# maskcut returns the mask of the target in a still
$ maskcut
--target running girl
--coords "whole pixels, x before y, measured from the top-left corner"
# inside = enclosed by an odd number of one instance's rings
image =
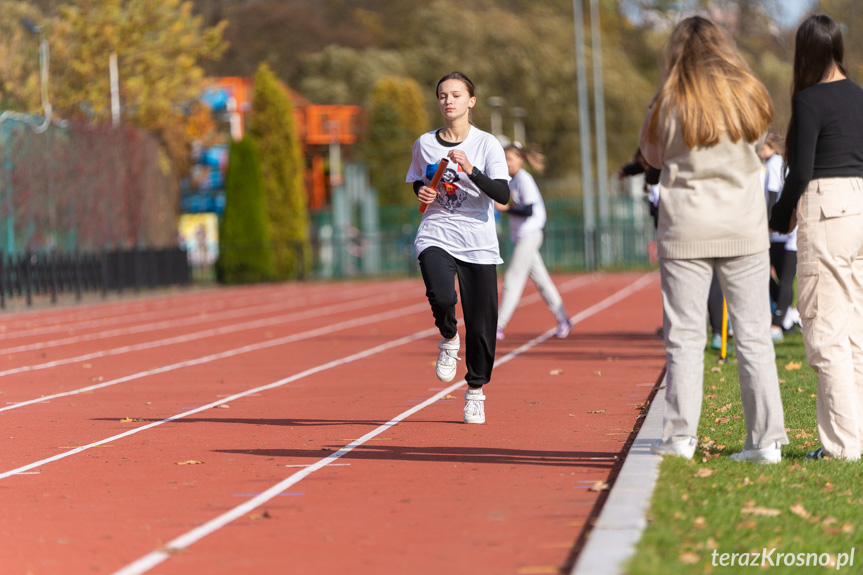
[[[465,325],[467,381],[469,387],[465,395],[464,423],[485,423],[483,386],[490,381],[495,355],[498,298],[496,265],[501,263],[494,219],[494,201],[506,204],[509,200],[508,173],[503,148],[494,136],[478,129],[470,123],[470,113],[476,102],[474,83],[461,72],[451,72],[438,81],[436,93],[445,126],[419,137],[414,144],[412,162],[405,181],[412,184],[419,201],[427,205],[417,232],[415,247],[433,316],[441,335],[436,371],[439,381],[450,382],[455,377],[460,346],[455,310],[457,299],[454,278],[458,279]],[[427,187],[441,160],[449,164],[437,190]]]
[[[498,209],[509,213],[510,236],[515,246],[504,277],[503,296],[498,319],[497,339],[502,340],[505,336],[504,330],[512,315],[524,289],[528,276],[533,281],[549,309],[559,324],[554,335],[559,338],[567,337],[572,327],[559,293],[551,279],[539,251],[543,241],[543,229],[546,222],[546,210],[538,187],[533,177],[524,168],[525,163],[539,174],[544,166],[542,154],[532,150],[525,150],[521,144],[516,142],[506,147],[505,151],[508,170],[511,177],[510,188],[513,204],[497,204]]]

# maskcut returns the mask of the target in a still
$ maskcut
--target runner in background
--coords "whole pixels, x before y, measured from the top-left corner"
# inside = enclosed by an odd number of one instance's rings
[[[799,320],[799,313],[792,307],[793,293],[793,285],[796,274],[797,252],[797,236],[796,228],[787,234],[770,231],[770,255],[771,265],[775,272],[775,278],[771,277],[769,285],[769,292],[773,307],[773,315],[771,329],[771,336],[774,341],[779,342],[784,340],[784,331],[790,330]],[[768,209],[768,217],[781,195],[785,177],[785,165],[782,156],[777,153],[777,135],[769,133],[758,155],[764,165],[764,176],[765,198]]]
[[[412,161],[405,181],[412,184],[419,201],[427,205],[416,234],[415,245],[430,307],[443,340],[438,343],[437,378],[445,382],[453,381],[456,373],[460,340],[457,329],[455,277],[458,279],[465,325],[467,381],[469,387],[465,395],[464,423],[485,423],[483,386],[490,381],[495,356],[498,307],[496,266],[501,263],[494,216],[494,202],[508,203],[510,194],[508,185],[509,177],[503,148],[494,136],[472,126],[469,113],[476,103],[474,83],[461,72],[450,72],[437,83],[436,92],[445,127],[421,135],[414,143]],[[441,160],[449,164],[436,190],[428,187]]]
[[[495,203],[498,210],[509,213],[510,238],[514,245],[514,250],[504,275],[503,296],[497,324],[497,340],[504,340],[505,328],[512,316],[524,289],[528,276],[533,281],[546,304],[558,323],[555,336],[559,338],[567,337],[572,327],[560,295],[549,275],[539,250],[544,240],[543,229],[546,222],[546,211],[538,186],[529,172],[523,168],[525,164],[540,175],[544,167],[544,157],[536,150],[525,150],[521,143],[515,142],[505,148],[507,168],[511,179],[509,184],[512,204]]]

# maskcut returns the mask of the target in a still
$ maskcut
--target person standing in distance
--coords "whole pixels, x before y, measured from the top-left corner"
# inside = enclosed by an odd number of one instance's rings
[[[497,340],[504,340],[505,328],[512,316],[524,289],[528,276],[533,281],[546,304],[558,322],[555,337],[566,338],[572,327],[560,295],[549,275],[540,253],[540,248],[543,242],[543,229],[546,222],[546,211],[542,197],[534,179],[524,167],[525,163],[537,173],[541,173],[544,167],[543,155],[533,150],[525,150],[520,143],[516,142],[505,148],[506,160],[511,179],[509,185],[513,204],[497,204],[496,208],[509,214],[510,237],[515,247],[504,276],[503,295],[497,325]]]
[[[848,78],[844,62],[844,45],[840,26],[828,15],[812,15],[797,30],[793,71],[792,112],[786,139],[786,161],[789,169],[782,194],[772,211],[769,228],[780,233],[788,233],[797,224],[797,255],[798,302],[807,361],[818,374],[816,415],[821,447],[806,456],[818,459],[828,456],[849,460],[860,459],[863,448],[863,177],[863,90]]]
[[[730,320],[734,327],[739,379],[746,431],[743,451],[731,455],[732,460],[776,463],[781,460],[781,445],[787,444],[773,343],[770,336],[770,304],[764,291],[770,276],[767,212],[761,181],[761,164],[756,152],[760,149],[774,112],[767,89],[756,79],[730,39],[710,20],[696,16],[685,19],[673,30],[667,47],[665,80],[644,120],[639,143],[647,163],[661,170],[661,205],[657,233],[660,263],[667,369],[662,436],[650,448],[657,454],[692,458],[697,445],[697,433],[703,398],[704,349],[706,340],[704,313],[714,269],[728,304]]]
[[[503,147],[494,136],[473,126],[469,115],[476,102],[474,84],[464,73],[454,71],[441,78],[435,89],[444,126],[420,136],[414,144],[411,164],[405,181],[411,183],[420,202],[427,204],[416,235],[415,247],[431,310],[442,339],[438,344],[437,378],[445,382],[453,381],[456,373],[460,340],[457,329],[455,277],[458,281],[464,319],[468,389],[465,395],[464,422],[474,424],[485,423],[485,415],[483,386],[490,381],[494,362],[498,308],[496,266],[501,263],[494,219],[494,202],[505,203],[509,201],[509,179]],[[448,167],[437,189],[428,188],[440,161],[447,161]]]
[[[796,311],[792,306],[793,294],[793,284],[796,273],[797,250],[796,229],[788,234],[770,233],[770,256],[771,264],[776,273],[776,280],[771,279],[769,286],[769,295],[775,306],[772,322],[771,336],[774,341],[784,341],[784,332],[794,326]],[[781,196],[785,177],[785,163],[781,155],[777,153],[777,135],[769,133],[758,155],[764,165],[764,185],[769,217],[773,207]]]

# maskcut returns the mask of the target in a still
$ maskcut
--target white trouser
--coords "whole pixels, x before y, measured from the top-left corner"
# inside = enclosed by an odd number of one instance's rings
[[[524,289],[528,276],[533,281],[549,309],[558,321],[562,321],[568,317],[560,295],[550,277],[539,251],[543,241],[543,230],[537,230],[521,237],[516,243],[511,259],[508,263],[504,278],[503,295],[498,317],[498,328],[504,328],[510,320]]]
[[[849,459],[859,459],[863,450],[863,178],[826,178],[812,181],[798,204],[798,307],[801,317],[807,361],[818,373],[817,418],[819,434],[824,449],[833,456]]]
[[[703,396],[704,350],[706,341],[705,312],[714,266],[727,303],[730,320],[734,327],[735,349],[738,360],[739,381],[746,431],[745,449],[764,448],[787,443],[773,343],[770,334],[771,313],[766,288],[770,272],[769,256],[767,250],[755,254],[730,258],[702,259],[660,259],[667,371],[662,439],[666,441],[697,436]]]

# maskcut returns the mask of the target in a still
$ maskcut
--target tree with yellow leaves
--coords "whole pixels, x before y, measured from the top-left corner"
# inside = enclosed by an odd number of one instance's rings
[[[194,15],[192,2],[176,0],[79,0],[72,4],[61,4],[51,39],[52,56],[51,99],[56,114],[65,118],[86,118],[99,124],[111,121],[111,98],[109,59],[113,52],[117,57],[122,120],[158,134],[166,148],[176,173],[184,171],[188,159],[187,138],[184,127],[186,110],[201,95],[204,73],[200,64],[203,60],[219,58],[225,47],[222,36],[226,22],[210,28],[204,28],[200,17]]]

